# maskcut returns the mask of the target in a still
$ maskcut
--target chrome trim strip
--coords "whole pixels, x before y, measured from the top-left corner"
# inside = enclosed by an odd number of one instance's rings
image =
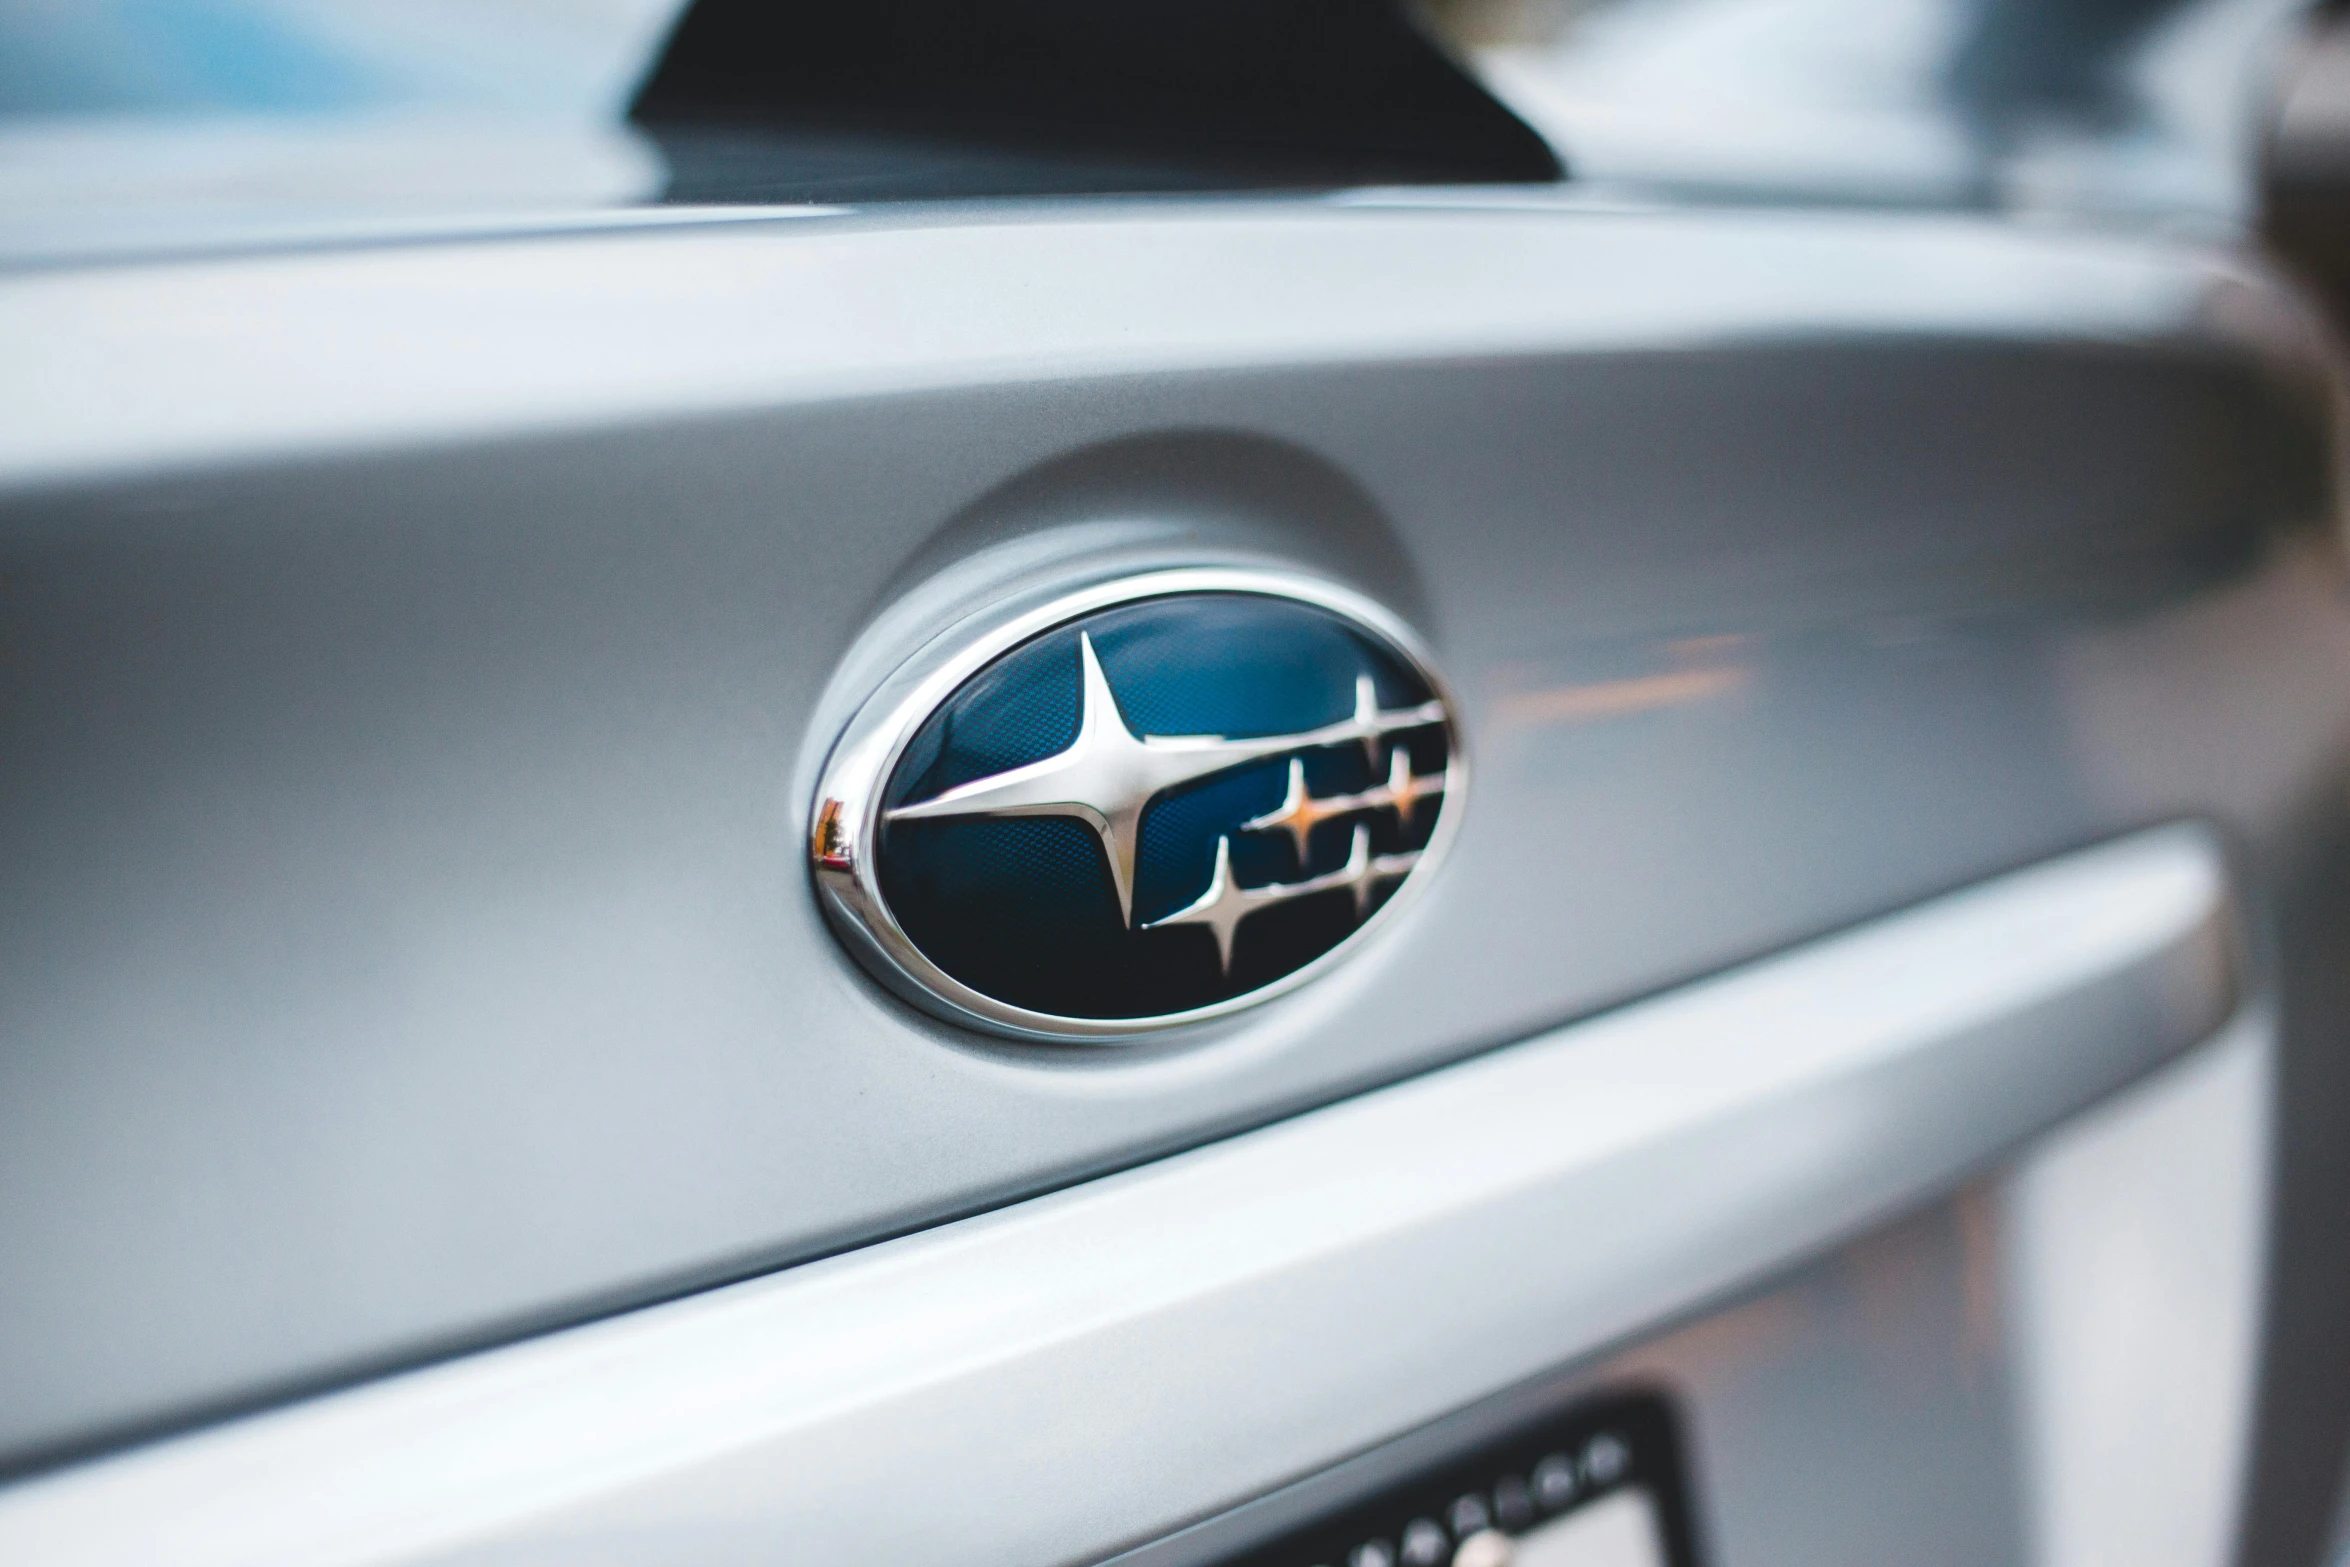
[[[2235,952],[2224,862],[2212,835],[2189,824],[2090,849],[1472,1061],[1121,1175],[745,1284],[362,1387],[0,1491],[0,1558],[13,1563],[374,1563],[444,1561],[1039,1563],[1095,1559],[1210,1513],[1680,1314],[1924,1195],[2216,1029],[2236,1004]]]

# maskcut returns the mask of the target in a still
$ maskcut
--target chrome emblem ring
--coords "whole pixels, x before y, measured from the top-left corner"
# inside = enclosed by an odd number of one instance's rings
[[[1350,590],[1285,573],[1200,569],[1150,573],[1080,591],[965,637],[945,637],[882,686],[852,721],[824,768],[809,844],[820,899],[855,953],[898,993],[953,1021],[1023,1038],[1103,1042],[1220,1017],[1296,988],[1358,948],[1428,876],[1458,827],[1466,778],[1454,706],[1415,638],[1396,618]]]

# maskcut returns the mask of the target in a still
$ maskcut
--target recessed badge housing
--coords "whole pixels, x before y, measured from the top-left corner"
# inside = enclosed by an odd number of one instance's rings
[[[1392,615],[1352,591],[1284,572],[1197,569],[1155,572],[1096,586],[926,650],[866,702],[836,747],[819,786],[809,841],[820,897],[855,951],[893,989],[950,1020],[1025,1038],[1104,1041],[1216,1018],[1295,988],[1354,950],[1428,876],[1458,827],[1466,778],[1454,705],[1415,639]]]

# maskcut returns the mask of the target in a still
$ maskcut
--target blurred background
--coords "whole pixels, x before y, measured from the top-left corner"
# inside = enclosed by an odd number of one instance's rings
[[[1302,161],[1250,127],[1252,106],[1328,72],[1326,57],[1283,75],[1280,56],[1354,50],[1378,68],[1383,5],[1261,5],[1255,75],[1228,73],[1196,101],[1225,105],[1223,136],[1135,135],[1134,82],[1187,69],[1182,36],[1229,7],[1134,5],[1071,27],[1084,8],[1031,3],[991,8],[988,28],[951,6],[701,7],[696,27],[789,31],[752,107],[686,45],[661,62],[682,0],[8,0],[0,12],[0,219],[21,244],[82,245],[133,236],[158,218],[250,226],[524,207],[545,211],[673,200],[831,201],[1052,190],[1363,184],[1365,177],[1527,177],[1523,158],[1413,169],[1410,125],[1389,125],[1387,155]],[[2334,17],[2293,0],[1436,0],[1412,15],[1566,161],[1578,191],[1641,198],[1958,207],[2220,229],[2248,222],[2264,203],[2248,169],[2269,169],[2279,239],[2318,274],[2333,276],[2327,209],[2350,141],[2350,69]],[[1048,75],[1124,84],[1090,104],[1039,89]],[[1091,113],[1089,158],[1039,127]]]

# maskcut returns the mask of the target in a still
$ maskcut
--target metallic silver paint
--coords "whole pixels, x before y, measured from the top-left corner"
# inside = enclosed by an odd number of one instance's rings
[[[2226,869],[2208,832],[2183,824],[2080,852],[1463,1065],[1095,1183],[719,1292],[451,1363],[0,1491],[0,1555],[21,1561],[263,1564],[853,1559],[963,1567],[1091,1559],[1197,1518],[1652,1328],[1902,1209],[2216,1029],[2238,999]]]
[[[1324,1104],[2062,849],[2182,815],[2218,822],[2280,933],[2290,1169],[2337,1145],[2322,1050],[2350,1009],[2327,1000],[2330,802],[2350,798],[2350,621],[2313,457],[2273,439],[2323,417],[2321,366],[2291,299],[2238,254],[2165,241],[1934,215],[1648,212],[1437,192],[1339,202],[1159,202],[802,219],[9,274],[0,283],[10,374],[0,377],[0,725],[0,1193],[0,1307],[0,1462],[22,1467],[726,1281],[1021,1198]],[[974,1041],[894,1002],[838,950],[791,850],[826,749],[859,702],[941,624],[1090,577],[1245,561],[1351,583],[1427,632],[1476,730],[1477,803],[1446,867],[1391,940],[1278,1004],[1206,1025],[1179,1049],[1050,1052]]]
[[[2248,1512],[2255,1402],[2265,1307],[2274,1116],[2276,1020],[2270,1007],[2255,1004],[2213,1040],[2039,1141],[2009,1167],[1996,1191],[2004,1314],[2024,1489],[2022,1514],[2035,1567],[2232,1567]]]
[[[1103,201],[906,218],[802,215],[441,246],[395,245],[7,275],[0,287],[0,339],[11,343],[12,375],[0,380],[0,490],[623,425],[636,421],[1037,383],[1317,364],[1334,367],[1703,345],[1820,333],[2133,336],[2195,315],[2210,292],[2261,291],[2258,272],[2238,257],[2158,241],[1945,218],[1580,209],[1572,194],[1494,209],[1457,194],[1400,203]],[[843,547],[837,531],[811,557]]]

